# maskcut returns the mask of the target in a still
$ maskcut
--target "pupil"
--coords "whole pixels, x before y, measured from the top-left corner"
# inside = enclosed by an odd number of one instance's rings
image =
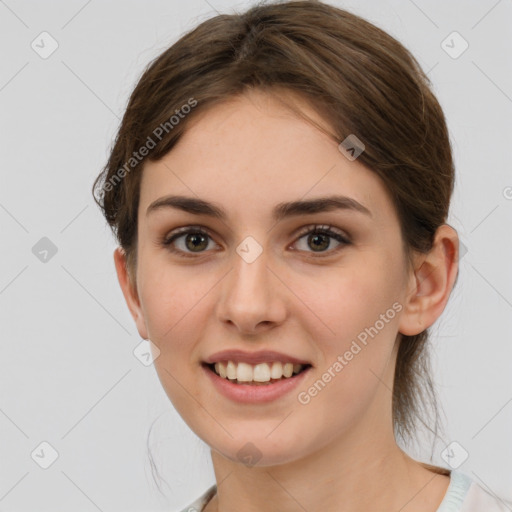
[[[310,240],[315,240],[314,245],[318,248],[323,248],[324,249],[328,247],[329,243],[329,242],[326,236],[321,234],[315,234],[310,236]],[[323,237],[324,242],[326,241],[328,242],[323,244],[323,246],[324,247],[321,247],[322,244],[318,245],[317,242],[319,237],[321,238]]]
[[[199,233],[195,233],[197,234],[192,234],[187,237],[187,245],[189,249],[200,248],[204,249],[207,245],[205,236]],[[312,240],[314,247],[321,249],[325,249],[329,246],[329,242],[328,237],[322,234],[314,234],[309,237],[310,243]]]
[[[201,248],[200,245],[206,241],[206,237],[204,235],[196,233],[197,234],[192,234],[188,236],[187,237],[187,247],[190,249],[199,248],[197,247]],[[205,248],[207,244],[206,242],[205,246]],[[188,243],[191,242],[191,244]]]

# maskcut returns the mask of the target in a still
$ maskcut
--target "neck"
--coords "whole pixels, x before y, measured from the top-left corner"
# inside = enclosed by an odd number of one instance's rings
[[[369,438],[363,443],[349,437],[344,437],[344,442],[330,443],[310,456],[281,465],[264,467],[248,467],[228,459],[212,450],[212,459],[218,486],[217,493],[207,506],[204,512],[255,512],[263,510],[270,512],[294,512],[298,510],[335,510],[339,512],[366,512],[370,510],[399,510],[403,512],[435,512],[443,498],[449,482],[449,478],[431,471],[412,459],[399,448],[394,440],[385,443],[383,439]]]

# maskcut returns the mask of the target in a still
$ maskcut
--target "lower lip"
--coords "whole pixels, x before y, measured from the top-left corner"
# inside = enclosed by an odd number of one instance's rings
[[[241,403],[265,403],[273,401],[289,393],[301,383],[312,368],[311,366],[305,370],[291,377],[282,379],[271,384],[256,385],[246,384],[237,384],[219,376],[213,371],[206,366],[202,365],[203,370],[211,380],[216,389],[224,396],[234,401]]]

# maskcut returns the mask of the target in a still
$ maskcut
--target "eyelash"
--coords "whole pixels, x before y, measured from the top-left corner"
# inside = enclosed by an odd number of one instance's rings
[[[326,235],[342,244],[335,249],[330,251],[324,251],[317,253],[311,251],[311,255],[316,258],[320,258],[330,256],[352,243],[348,238],[337,231],[332,230],[330,225],[311,225],[303,228],[297,235],[297,241],[307,235],[320,234]],[[178,254],[184,257],[195,257],[205,252],[193,253],[188,253],[173,247],[173,242],[184,235],[191,234],[196,234],[205,235],[211,239],[213,238],[207,229],[200,226],[188,226],[174,231],[169,234],[161,241],[161,245],[167,248],[170,252]]]

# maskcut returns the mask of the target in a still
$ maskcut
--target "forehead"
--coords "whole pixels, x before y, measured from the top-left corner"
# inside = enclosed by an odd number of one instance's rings
[[[279,203],[336,194],[350,197],[382,215],[393,214],[390,198],[380,178],[357,160],[349,161],[338,149],[338,144],[313,125],[292,112],[272,96],[258,91],[236,97],[198,113],[191,119],[179,143],[158,162],[147,162],[144,167],[141,186],[140,210],[144,216],[149,204],[166,194],[194,196],[220,204],[230,214],[231,205],[236,215],[244,212],[266,216]],[[332,131],[326,122],[305,102],[297,98],[301,111],[316,122]]]

